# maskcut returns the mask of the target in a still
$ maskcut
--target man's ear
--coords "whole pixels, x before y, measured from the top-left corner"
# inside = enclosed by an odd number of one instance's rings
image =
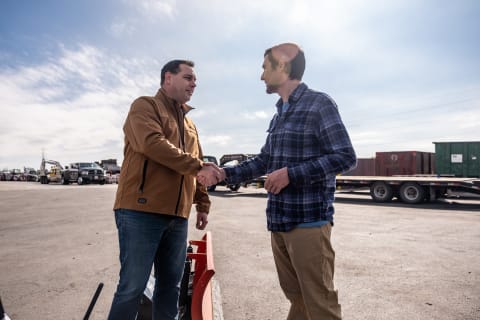
[[[165,83],[169,85],[171,83],[172,73],[167,71],[165,74]]]
[[[280,61],[278,67],[282,69],[280,70],[288,75],[290,75],[290,73],[291,66],[290,62],[288,62],[282,61],[281,63]]]

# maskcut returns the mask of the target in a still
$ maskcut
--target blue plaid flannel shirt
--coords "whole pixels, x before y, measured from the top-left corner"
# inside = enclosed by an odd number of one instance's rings
[[[269,231],[282,232],[289,231],[299,224],[321,220],[333,222],[334,209],[333,205],[336,186],[335,176],[350,169],[356,165],[356,156],[346,129],[341,119],[335,102],[326,94],[309,89],[306,84],[302,83],[292,92],[289,98],[289,107],[284,113],[280,112],[283,104],[281,98],[276,105],[278,111],[271,120],[266,141],[260,152],[257,156],[231,168],[225,168],[228,183],[238,183],[258,177],[284,167],[288,167],[289,185],[276,195],[269,193],[267,207],[267,227]]]

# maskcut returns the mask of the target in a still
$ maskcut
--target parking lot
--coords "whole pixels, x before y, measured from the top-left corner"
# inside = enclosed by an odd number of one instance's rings
[[[366,194],[337,194],[333,244],[336,251],[335,283],[338,290],[344,319],[473,320],[480,318],[480,199],[442,201],[409,206],[395,201],[388,204],[374,204]],[[11,319],[82,319],[99,282],[106,284],[89,319],[105,319],[108,311],[116,284],[119,267],[117,234],[111,209],[117,185],[67,185],[1,181],[0,186],[0,296]],[[219,285],[223,315],[226,320],[278,320],[285,319],[289,305],[279,287],[270,247],[270,235],[265,226],[266,195],[264,189],[242,188],[237,193],[221,187],[211,193],[212,207],[208,228],[212,233],[216,272],[215,281]],[[204,233],[194,229],[194,219],[190,219],[190,239],[199,239]]]

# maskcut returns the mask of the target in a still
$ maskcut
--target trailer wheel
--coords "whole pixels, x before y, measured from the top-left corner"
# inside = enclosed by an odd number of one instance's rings
[[[382,181],[378,181],[374,183],[373,183],[370,188],[370,194],[372,198],[375,202],[389,202],[392,200],[393,196],[393,190],[391,186],[386,183]]]
[[[411,204],[414,204],[422,202],[425,198],[425,189],[417,183],[413,182],[405,182],[400,188],[400,197],[403,202]]]

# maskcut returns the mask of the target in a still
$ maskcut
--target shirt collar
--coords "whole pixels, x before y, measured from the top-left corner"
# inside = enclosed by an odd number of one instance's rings
[[[298,101],[303,94],[308,88],[308,86],[304,83],[300,83],[293,91],[290,95],[288,101],[288,102],[290,106],[294,104]],[[276,105],[277,109],[281,109],[283,105],[283,101],[281,98],[277,101]]]

